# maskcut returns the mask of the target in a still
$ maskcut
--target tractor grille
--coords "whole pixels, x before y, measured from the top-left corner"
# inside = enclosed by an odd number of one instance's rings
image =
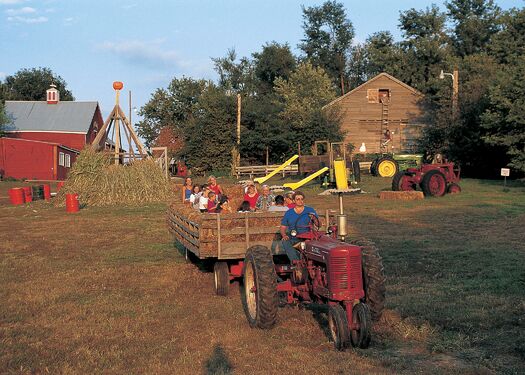
[[[345,256],[334,256],[330,258],[330,263],[329,271],[330,275],[329,280],[329,287],[330,291],[335,292],[338,290],[355,290],[361,288],[361,260],[359,255],[354,256],[350,255]]]

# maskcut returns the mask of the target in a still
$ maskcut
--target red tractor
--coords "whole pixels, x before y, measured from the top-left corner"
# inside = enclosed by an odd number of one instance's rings
[[[329,225],[327,220],[327,231],[320,231],[319,219],[315,216],[310,217],[309,231],[298,235],[292,231],[291,236],[299,240],[294,247],[300,252],[300,259],[291,261],[275,255],[275,249],[270,249],[264,246],[254,246],[248,249],[244,261],[244,270],[243,306],[250,326],[265,329],[271,328],[277,321],[278,305],[319,303],[328,305],[328,318],[329,330],[336,349],[343,350],[351,346],[367,349],[371,340],[371,322],[380,318],[384,308],[385,292],[385,279],[381,257],[373,244],[363,240],[345,242],[346,228],[346,216],[341,212],[337,217],[337,225]]]
[[[392,191],[415,191],[419,185],[425,196],[442,196],[446,193],[452,194],[462,192],[458,183],[460,179],[460,169],[455,167],[455,164],[451,162],[450,163],[444,162],[445,163],[424,164],[417,168],[409,168],[404,171],[401,171],[395,174],[392,181]]]

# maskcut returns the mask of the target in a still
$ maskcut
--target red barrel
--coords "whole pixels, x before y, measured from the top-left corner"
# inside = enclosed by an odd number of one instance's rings
[[[78,194],[66,194],[66,211],[71,213],[80,211],[79,210],[79,205]]]
[[[64,181],[58,181],[56,187],[58,193],[63,186],[64,186]]]
[[[44,199],[46,200],[50,200],[51,196],[50,191],[50,186],[47,184],[45,184],[41,186],[43,186],[44,194]]]
[[[9,190],[9,196],[10,200],[13,205],[17,205],[24,204],[25,200],[25,196],[24,189],[22,188],[13,188]]]
[[[29,185],[28,187],[23,187],[22,189],[24,190],[25,198],[25,203],[32,202],[32,189]]]

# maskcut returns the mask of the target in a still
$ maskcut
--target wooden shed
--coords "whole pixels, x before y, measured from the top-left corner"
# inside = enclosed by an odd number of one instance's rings
[[[422,133],[422,129],[426,124],[424,119],[425,113],[423,102],[424,94],[386,73],[382,73],[330,103],[323,108],[335,108],[340,111],[341,119],[341,128],[345,135],[345,141],[354,145],[356,153],[364,145],[366,149],[365,153],[382,153],[386,152],[403,153],[416,152],[417,142]]]

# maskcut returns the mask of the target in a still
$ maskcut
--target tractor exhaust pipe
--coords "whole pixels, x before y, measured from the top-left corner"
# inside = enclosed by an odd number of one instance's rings
[[[339,214],[336,216],[337,220],[337,234],[341,241],[345,241],[345,237],[348,235],[347,230],[347,217],[344,213],[343,200],[343,194],[339,193]]]

